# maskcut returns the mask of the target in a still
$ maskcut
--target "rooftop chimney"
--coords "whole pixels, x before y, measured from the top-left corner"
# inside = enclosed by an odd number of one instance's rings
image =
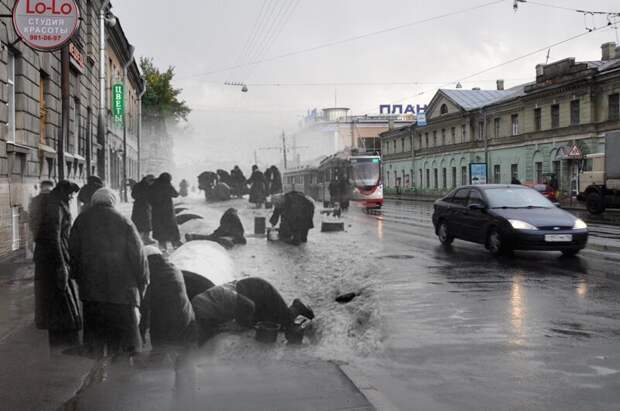
[[[617,56],[615,55],[616,43],[614,42],[606,42],[608,43],[604,43],[601,47],[602,51],[602,60],[605,61],[611,60],[615,58]]]
[[[497,90],[504,90],[504,80],[502,79],[498,79],[496,83],[497,85]]]
[[[543,64],[540,64],[536,65],[536,75],[538,76],[542,76],[544,73],[544,66]]]

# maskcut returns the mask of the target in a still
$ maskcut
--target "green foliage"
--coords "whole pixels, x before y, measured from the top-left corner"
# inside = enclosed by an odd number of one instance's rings
[[[144,115],[153,118],[180,120],[187,120],[187,116],[191,111],[186,102],[178,98],[182,91],[173,87],[172,82],[175,74],[173,67],[168,67],[167,71],[160,71],[154,64],[152,58],[141,57],[140,62],[140,67],[147,83],[147,87],[142,102]]]

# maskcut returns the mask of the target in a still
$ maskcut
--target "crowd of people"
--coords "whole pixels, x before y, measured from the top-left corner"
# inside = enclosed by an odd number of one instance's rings
[[[234,319],[240,326],[249,327],[260,321],[273,321],[286,331],[296,327],[295,320],[300,315],[312,320],[314,313],[297,298],[289,307],[277,290],[264,279],[248,278],[229,284],[216,286],[206,278],[190,272],[182,272],[169,261],[164,252],[170,243],[175,246],[180,244],[179,230],[175,218],[173,199],[179,195],[172,185],[170,173],[163,173],[157,178],[150,174],[132,187],[134,201],[131,219],[124,217],[117,208],[117,196],[96,177],[90,177],[83,188],[63,179],[55,187],[50,181],[42,182],[40,194],[32,200],[30,210],[31,228],[35,242],[35,323],[38,328],[47,330],[52,347],[81,346],[90,355],[132,354],[140,351],[148,336],[153,348],[172,344],[185,347],[204,342],[217,333],[220,325]],[[296,242],[305,242],[312,215],[304,215],[305,226],[294,225],[291,210],[303,200],[290,192],[277,203],[276,212],[290,238]],[[230,236],[235,243],[246,243],[237,211],[229,208],[222,218],[220,227],[212,236]],[[69,204],[77,192],[80,205],[79,214],[73,223]],[[274,178],[272,170],[268,186],[280,191]],[[160,247],[155,246],[150,232]]]
[[[259,169],[257,165],[252,166],[252,175],[247,179],[238,165],[236,165],[229,173],[224,170],[220,169],[215,172],[209,171],[205,171],[198,176],[199,189],[204,190],[206,201],[226,201],[232,198],[240,198],[249,193],[249,202],[259,208],[266,202],[268,197],[273,195],[282,193],[283,189],[282,182],[282,177],[278,168],[274,165],[268,168],[264,173]]]

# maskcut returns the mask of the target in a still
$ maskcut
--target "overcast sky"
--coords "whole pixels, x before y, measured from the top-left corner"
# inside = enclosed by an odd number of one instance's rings
[[[518,13],[513,11],[513,0],[507,0],[474,10],[320,49],[247,67],[205,75],[232,66],[314,47],[489,3],[493,0],[384,0],[380,1],[362,0],[180,0],[113,0],[113,12],[118,16],[129,39],[136,47],[137,56],[152,56],[159,67],[176,66],[177,86],[184,89],[183,96],[193,110],[187,132],[176,143],[176,162],[182,164],[201,163],[231,168],[235,162],[247,169],[253,160],[254,149],[278,145],[277,135],[284,129],[291,133],[308,109],[337,105],[351,108],[353,114],[377,113],[381,103],[425,104],[429,102],[437,87],[454,88],[457,80],[487,68],[584,32],[586,27],[601,26],[607,22],[604,16],[586,17],[576,12],[520,3]],[[495,88],[495,79],[504,78],[508,87],[534,79],[534,65],[546,61],[546,51],[461,82],[464,87]],[[550,49],[550,62],[571,56],[581,60],[600,59],[600,44],[618,38],[615,30],[601,30]],[[620,3],[616,0],[539,0],[543,3],[573,8],[620,12]],[[259,162],[274,162],[279,158],[276,151],[259,150]],[[240,87],[223,85],[227,81],[248,83],[249,91],[241,94]],[[341,83],[361,83],[354,86]],[[397,85],[380,83],[410,83]]]

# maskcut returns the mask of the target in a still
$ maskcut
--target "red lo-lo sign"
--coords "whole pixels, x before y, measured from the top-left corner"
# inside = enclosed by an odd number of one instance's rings
[[[16,33],[26,44],[35,49],[45,51],[52,51],[60,48],[68,42],[76,34],[80,24],[80,12],[75,0],[17,0],[13,9],[13,25]]]

